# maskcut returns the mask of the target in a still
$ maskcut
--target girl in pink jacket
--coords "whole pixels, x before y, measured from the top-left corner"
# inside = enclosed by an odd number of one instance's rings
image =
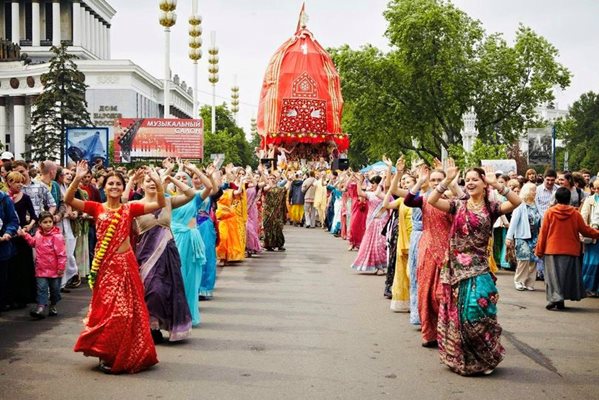
[[[60,293],[61,280],[64,273],[67,258],[66,253],[64,236],[54,224],[53,215],[45,211],[41,211],[38,221],[39,227],[34,237],[23,231],[19,231],[19,235],[25,238],[29,245],[36,249],[35,266],[35,270],[37,285],[37,306],[29,313],[33,318],[38,319],[44,318],[44,310],[48,303],[48,289],[50,292],[50,306],[48,316],[58,316],[56,305],[61,298]]]

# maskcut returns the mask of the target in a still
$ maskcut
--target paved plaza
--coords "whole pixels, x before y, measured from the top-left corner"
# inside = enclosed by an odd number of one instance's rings
[[[464,378],[451,372],[439,362],[437,350],[421,348],[419,332],[408,323],[408,314],[394,314],[389,309],[389,301],[383,298],[384,276],[358,275],[348,268],[356,254],[347,251],[345,242],[320,230],[286,227],[287,253],[267,253],[219,270],[215,300],[201,303],[202,323],[184,343],[158,346],[159,365],[136,375],[107,376],[96,369],[97,360],[72,351],[86,312],[89,290],[83,286],[65,295],[59,306],[60,317],[31,322],[27,310],[6,312],[0,316],[0,399],[313,399],[596,399],[599,374],[599,299],[586,299],[564,312],[546,312],[544,291],[518,292],[513,289],[511,273],[500,272],[498,285],[500,292],[499,320],[504,330],[502,339],[507,351],[506,357],[492,376]]]

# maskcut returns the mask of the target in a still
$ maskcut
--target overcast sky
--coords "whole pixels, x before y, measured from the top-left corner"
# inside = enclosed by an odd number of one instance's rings
[[[210,43],[210,31],[216,31],[216,41],[220,51],[220,81],[216,86],[217,104],[230,100],[230,91],[235,75],[240,89],[240,101],[239,124],[249,133],[250,119],[256,115],[262,81],[267,64],[274,51],[294,33],[302,0],[199,0],[199,12],[203,18],[203,55],[199,65],[199,99],[201,104],[211,103],[211,87],[207,80],[207,49]],[[510,43],[519,23],[529,26],[556,46],[560,52],[559,60],[574,74],[571,85],[565,92],[556,95],[559,108],[565,108],[586,91],[598,89],[599,55],[597,51],[599,40],[599,0],[453,0],[455,4],[471,16],[481,20],[487,32],[501,32]],[[385,49],[388,42],[383,35],[387,24],[382,15],[388,0],[307,0],[306,7],[309,18],[308,27],[324,47],[335,47],[347,43],[354,49],[368,42]],[[164,32],[158,22],[158,1],[107,0],[118,11],[112,22],[112,59],[130,59],[158,78],[164,77]],[[171,70],[192,85],[192,63],[188,58],[188,17],[191,13],[191,0],[179,0],[176,12],[178,16],[177,24],[172,28]]]

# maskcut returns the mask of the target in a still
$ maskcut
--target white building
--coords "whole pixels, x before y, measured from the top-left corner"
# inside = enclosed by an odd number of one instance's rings
[[[566,117],[569,111],[556,107],[551,107],[547,105],[543,105],[536,108],[536,113],[540,119],[547,122],[548,126],[544,128],[530,128],[520,137],[520,150],[525,154],[529,154],[530,145],[538,143],[540,146],[544,138],[549,135],[549,140],[551,137],[551,124],[560,118]],[[473,148],[474,142],[479,133],[476,127],[477,117],[473,109],[472,109],[462,115],[463,123],[463,127],[461,131],[463,146],[466,152],[471,152]],[[556,147],[562,146],[561,140],[556,140]],[[551,154],[547,155],[550,159]]]
[[[41,75],[49,71],[47,61],[51,56],[50,45],[59,46],[62,40],[69,44],[69,52],[81,58],[77,62],[79,69],[86,75],[88,109],[96,126],[112,126],[114,118],[122,117],[137,118],[163,117],[163,81],[154,77],[129,60],[110,60],[111,37],[111,21],[116,12],[106,0],[0,0],[0,36],[20,45],[21,54],[26,53],[31,62],[27,64],[23,61],[7,61],[7,54],[0,54],[0,140],[4,143],[6,150],[13,152],[18,159],[27,149],[25,138],[31,129],[31,106],[35,98],[42,90]],[[179,118],[191,118],[193,113],[193,95],[191,89],[176,77],[170,85],[170,114]]]

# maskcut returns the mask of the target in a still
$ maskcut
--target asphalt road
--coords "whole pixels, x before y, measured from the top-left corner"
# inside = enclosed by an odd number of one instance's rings
[[[82,287],[64,295],[59,307],[60,317],[31,322],[26,310],[11,311],[0,315],[0,399],[353,399],[599,399],[599,299],[586,299],[578,303],[567,302],[568,312],[545,311],[545,291],[518,292],[513,289],[511,273],[504,272],[499,275],[500,300],[499,320],[504,329],[503,342],[507,356],[492,376],[464,378],[451,372],[439,362],[437,350],[421,348],[419,332],[408,323],[408,315],[392,313],[382,294],[384,277],[356,274],[349,267],[356,253],[347,252],[345,242],[322,231],[286,227],[287,253],[268,253],[220,270],[214,301],[201,303],[202,323],[185,343],[158,346],[159,365],[136,375],[106,375],[96,370],[97,360],[71,351],[82,326],[90,291]]]

